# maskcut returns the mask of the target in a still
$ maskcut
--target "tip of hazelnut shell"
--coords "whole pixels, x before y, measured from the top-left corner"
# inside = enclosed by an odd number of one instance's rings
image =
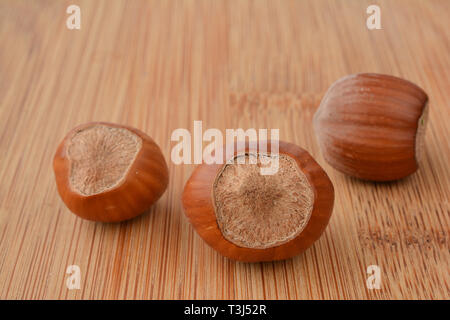
[[[418,86],[406,80],[388,75],[368,73],[363,73],[344,77],[336,81],[329,89],[323,98],[319,107],[314,116],[314,128],[321,151],[325,159],[331,166],[340,171],[351,176],[366,180],[379,181],[388,181],[400,179],[414,173],[418,168],[423,149],[423,138],[427,120],[428,106],[428,98],[425,92]]]
[[[168,185],[168,168],[159,146],[148,136],[139,130],[131,127],[105,122],[93,122],[80,125],[70,131],[60,144],[54,156],[53,165],[58,192],[66,206],[75,214],[87,220],[106,222],[120,222],[137,216],[149,209],[151,205],[161,197]]]

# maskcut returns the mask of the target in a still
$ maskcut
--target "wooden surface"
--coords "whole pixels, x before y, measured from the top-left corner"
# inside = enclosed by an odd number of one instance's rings
[[[449,160],[450,42],[450,1],[149,1],[50,1],[0,0],[0,299],[114,299],[118,298],[157,299],[203,298],[254,299],[373,299],[450,298],[449,261],[449,201],[450,179]],[[236,263],[220,256],[203,242],[184,217],[180,201],[183,186],[194,166],[170,163],[171,133],[176,128],[193,129],[193,120],[203,120],[203,128],[280,128],[280,139],[298,144],[308,150],[327,171],[336,189],[335,210],[325,234],[305,253],[287,261],[256,264]],[[357,72],[379,72],[403,77],[420,85],[430,96],[430,120],[427,133],[424,163],[416,174],[395,183],[368,183],[344,176],[325,163],[313,135],[311,119],[325,91],[338,77]],[[52,158],[58,144],[68,130],[77,124],[93,120],[112,121],[137,127],[152,136],[162,148],[170,167],[170,185],[164,196],[149,212],[133,220],[119,224],[106,224],[84,221],[69,212],[58,196],[52,170]],[[374,2],[381,6],[382,30],[366,29],[366,7]],[[65,23],[69,3],[81,6],[81,30],[67,30]],[[377,264],[381,270],[381,290],[367,290],[366,267]],[[81,290],[69,290],[66,286],[68,265],[79,265],[81,269]]]

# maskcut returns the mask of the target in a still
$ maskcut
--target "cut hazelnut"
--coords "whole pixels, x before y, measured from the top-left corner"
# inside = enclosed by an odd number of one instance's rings
[[[377,74],[357,74],[345,77],[335,82],[326,93],[314,117],[314,126],[319,146],[326,161],[337,170],[352,176],[363,179],[377,181],[388,181],[403,178],[415,172],[418,168],[422,154],[423,140],[427,120],[428,106],[427,108],[428,97],[423,90],[411,82],[392,76]]]
[[[110,123],[95,122],[81,125],[70,131],[59,146],[55,155],[53,164],[58,191],[62,199],[70,210],[81,217],[90,220],[108,222],[116,222],[130,219],[146,211],[164,192],[168,183],[168,168],[160,149],[152,139],[142,132],[133,128]]]
[[[293,257],[306,249],[318,239],[327,225],[332,212],[334,197],[334,190],[331,182],[325,172],[306,151],[295,145],[279,141],[279,154],[258,153],[258,150],[250,148],[248,144],[243,148],[235,151],[232,157],[224,158],[224,164],[201,164],[194,171],[185,186],[182,199],[186,216],[199,234],[209,245],[223,255],[231,259],[250,262],[279,260]],[[278,162],[278,169],[274,174],[263,175],[260,169],[276,158]]]

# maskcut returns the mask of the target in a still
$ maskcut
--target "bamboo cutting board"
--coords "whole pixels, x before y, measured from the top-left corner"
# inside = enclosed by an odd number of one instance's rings
[[[242,299],[450,299],[449,257],[449,200],[450,180],[449,159],[450,43],[450,1],[375,1],[381,8],[381,30],[368,30],[366,9],[373,1],[118,1],[51,1],[0,0],[0,299]],[[179,128],[193,130],[193,120],[203,120],[203,129],[214,128],[280,128],[280,139],[298,144],[309,151],[329,174],[336,191],[334,214],[324,235],[304,254],[282,262],[249,264],[234,262],[220,256],[203,242],[183,216],[180,198],[184,184],[192,171],[193,165],[174,165],[170,160],[172,130]],[[325,91],[338,78],[356,72],[378,72],[403,77],[421,86],[430,96],[430,120],[426,135],[425,160],[419,171],[406,179],[390,183],[371,183],[350,178],[334,170],[322,158],[312,130],[311,119]],[[170,184],[165,194],[151,210],[138,218],[119,224],[104,224],[85,221],[70,213],[58,196],[52,170],[52,157],[60,140],[75,125],[90,121],[110,121],[134,126],[149,134],[160,145],[169,164]],[[81,30],[68,30],[66,9],[72,3],[81,7]],[[70,265],[79,265],[81,273],[81,288],[68,290],[66,269]],[[370,290],[366,285],[369,265],[380,266],[381,288]]]

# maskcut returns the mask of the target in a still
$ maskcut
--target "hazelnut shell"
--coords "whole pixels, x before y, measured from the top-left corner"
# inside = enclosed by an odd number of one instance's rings
[[[234,260],[249,262],[269,261],[286,259],[297,255],[312,245],[321,235],[325,229],[332,213],[334,198],[334,189],[329,177],[308,152],[293,144],[279,141],[279,153],[287,155],[294,159],[299,168],[305,175],[313,189],[314,197],[314,203],[309,221],[302,231],[294,238],[283,244],[273,247],[261,249],[241,247],[227,240],[223,235],[217,223],[213,200],[213,186],[217,175],[225,164],[202,164],[197,166],[186,183],[182,197],[182,202],[186,216],[197,232],[205,241],[210,246],[224,256]],[[252,151],[247,143],[243,149],[238,150],[235,144],[234,155],[245,152]],[[226,148],[224,148],[224,163],[226,163]],[[271,145],[268,141],[267,150],[271,150]]]
[[[67,207],[74,213],[82,218],[89,220],[107,222],[118,222],[133,218],[149,209],[151,205],[159,199],[164,192],[168,184],[168,168],[159,146],[146,134],[132,127],[103,122],[93,122],[80,125],[70,131],[60,144],[54,157],[53,165],[58,192]],[[142,139],[142,145],[126,174],[118,185],[93,195],[84,195],[71,189],[69,178],[71,167],[71,162],[67,155],[67,144],[77,132],[96,125],[103,125],[109,127],[127,129]]]
[[[367,180],[380,181],[388,181],[403,178],[415,172],[418,168],[418,162],[420,157],[426,121],[428,97],[424,91],[413,83],[396,77],[379,74],[357,74],[345,77],[335,82],[328,90],[314,116],[314,126],[318,142],[322,153],[325,159],[331,166],[340,171],[351,176]]]

